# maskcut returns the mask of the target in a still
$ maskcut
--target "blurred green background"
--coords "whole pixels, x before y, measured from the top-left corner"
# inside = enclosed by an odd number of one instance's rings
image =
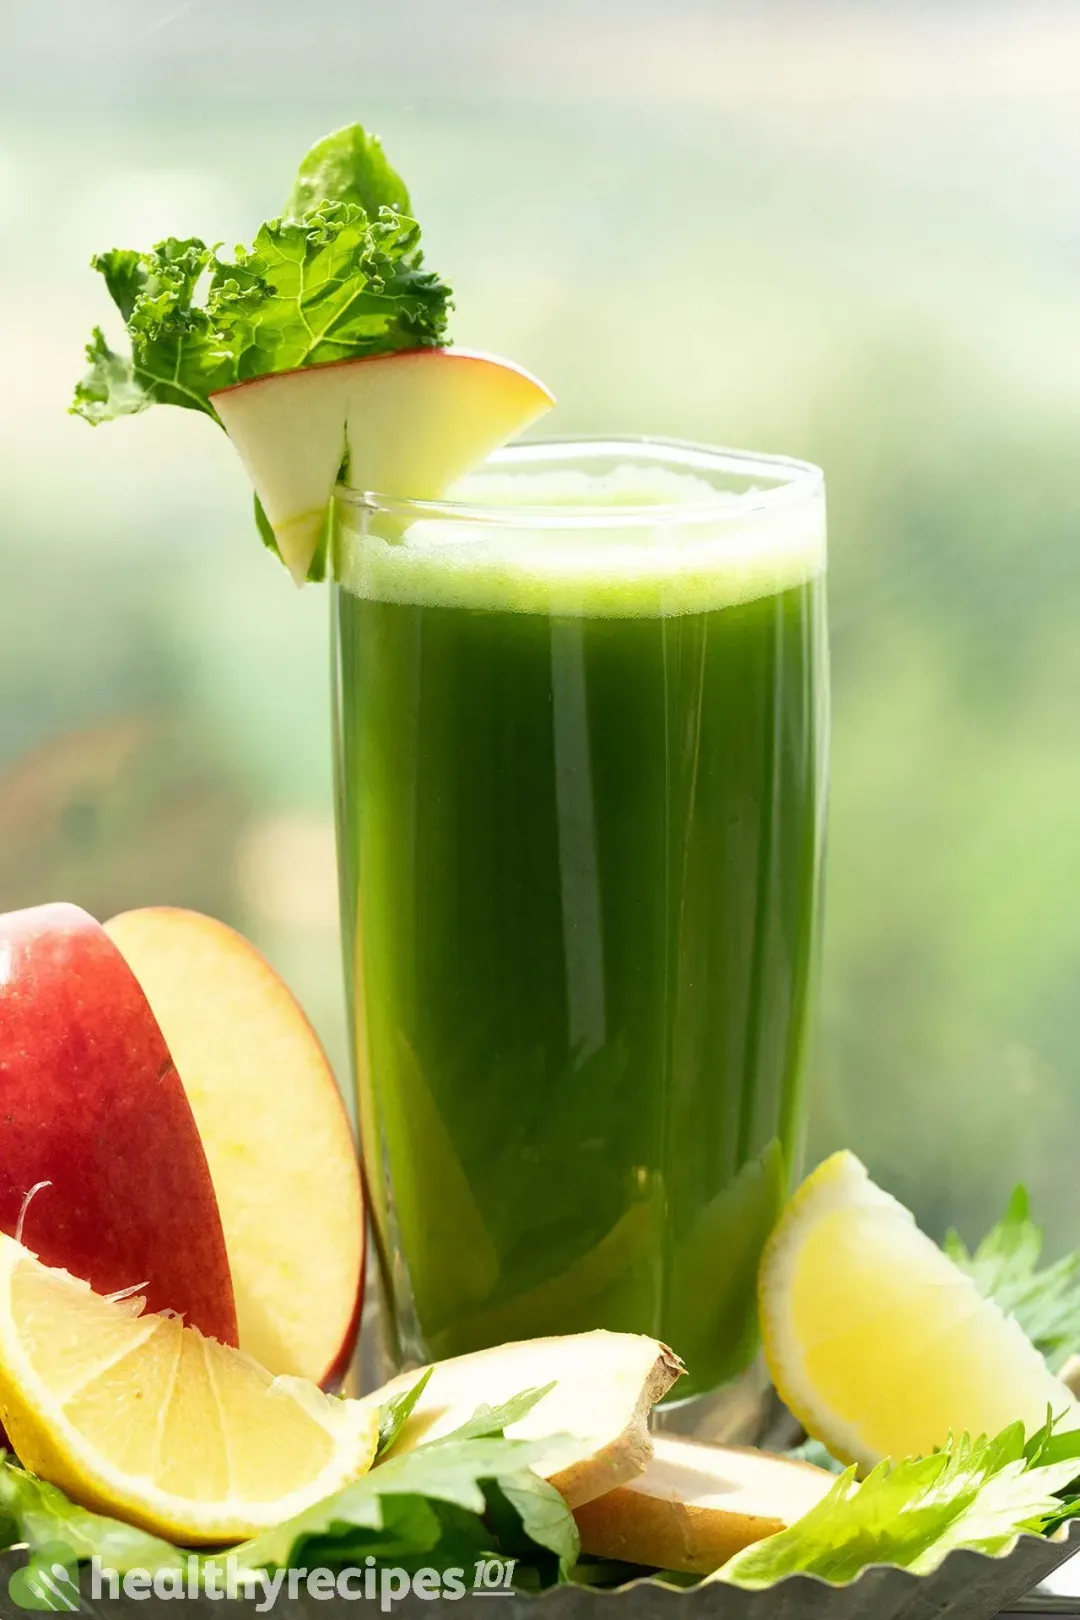
[[[64,414],[89,326],[106,315],[105,291],[85,265],[96,248],[146,245],[169,231],[237,241],[279,207],[296,161],[314,137],[357,116],[381,132],[412,187],[432,261],[457,289],[456,339],[510,354],[542,374],[561,398],[554,429],[648,431],[795,454],[824,464],[830,484],[835,711],[830,897],[811,1153],[851,1144],[935,1233],[954,1220],[973,1237],[1025,1178],[1059,1248],[1080,1241],[1080,635],[1080,5],[716,0],[312,0],[40,0],[4,16],[0,101],[0,908],[66,896],[100,914],[163,900],[213,910],[255,937],[288,976],[344,1069],[330,808],[325,593],[298,593],[256,541],[246,482],[222,434],[192,412],[162,411],[97,431]]]

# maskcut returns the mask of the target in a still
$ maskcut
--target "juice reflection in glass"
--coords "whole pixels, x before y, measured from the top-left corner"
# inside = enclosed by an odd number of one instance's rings
[[[652,1334],[675,1346],[689,1367],[679,1395],[711,1390],[745,1367],[755,1348],[754,1279],[761,1247],[798,1166],[821,888],[828,727],[824,491],[820,472],[804,464],[658,441],[541,443],[500,453],[447,502],[421,505],[341,492],[337,505],[334,616],[339,871],[363,1147],[392,1360],[405,1365],[517,1338],[604,1327]]]

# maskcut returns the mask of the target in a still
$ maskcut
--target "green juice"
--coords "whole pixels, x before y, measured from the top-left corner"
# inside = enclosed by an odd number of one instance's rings
[[[823,555],[815,516],[789,550],[774,520],[764,568],[752,545],[691,544],[682,567],[654,570],[663,530],[611,547],[600,530],[551,549],[530,531],[508,571],[490,537],[410,553],[409,538],[343,538],[353,554],[335,591],[337,775],[342,899],[364,1158],[393,1356],[399,1364],[452,1355],[504,1340],[602,1327],[653,1334],[674,1346],[689,1367],[680,1395],[712,1389],[744,1367],[755,1349],[755,1266],[798,1161],[821,872],[827,711]]]

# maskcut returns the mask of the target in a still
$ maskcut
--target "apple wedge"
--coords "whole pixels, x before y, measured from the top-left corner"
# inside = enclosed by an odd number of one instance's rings
[[[750,1449],[713,1446],[681,1438],[655,1436],[653,1456],[642,1473],[623,1486],[574,1509],[583,1551],[595,1556],[697,1574],[711,1573],[744,1547],[787,1528],[821,1501],[835,1483],[835,1476],[816,1466]]]
[[[554,398],[535,377],[507,361],[463,350],[426,348],[333,363],[252,379],[211,395],[212,405],[240,455],[273,530],[279,553],[298,583],[304,582],[318,545],[335,485],[342,476],[351,488],[417,500],[434,499],[551,408]]]
[[[136,978],[97,921],[73,904],[51,904],[0,916],[0,1231],[21,1238],[46,1266],[63,1268],[103,1295],[136,1288],[153,1311],[170,1310],[223,1344],[237,1344],[237,1320],[222,1225],[202,1143],[169,1049]]]
[[[529,1389],[555,1385],[521,1420],[505,1428],[510,1438],[557,1439],[550,1465],[534,1464],[536,1472],[549,1479],[573,1509],[615,1489],[641,1472],[652,1453],[648,1425],[650,1411],[683,1372],[681,1361],[664,1344],[644,1336],[597,1330],[589,1333],[510,1343],[437,1363],[391,1454],[397,1454],[446,1435],[468,1421],[480,1405],[496,1406]],[[364,1400],[376,1406],[415,1385],[421,1371],[402,1374]]]
[[[360,1174],[350,1123],[322,1046],[292,994],[258,951],[232,929],[210,917],[164,906],[123,913],[105,927],[139,981],[168,1041],[200,1131],[220,1209],[236,1299],[240,1346],[274,1374],[296,1374],[327,1385],[342,1377],[355,1346],[363,1284],[365,1231]]]

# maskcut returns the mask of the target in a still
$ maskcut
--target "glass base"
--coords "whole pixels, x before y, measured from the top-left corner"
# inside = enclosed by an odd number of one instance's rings
[[[719,1389],[680,1401],[676,1399],[655,1409],[651,1426],[654,1432],[682,1436],[715,1444],[757,1446],[779,1451],[797,1442],[801,1430],[776,1397],[763,1360],[760,1354],[744,1373]]]
[[[399,1370],[389,1356],[382,1324],[382,1311],[379,1286],[374,1266],[370,1266],[365,1292],[357,1350],[342,1391],[350,1396],[365,1394],[379,1388],[395,1376]]]

